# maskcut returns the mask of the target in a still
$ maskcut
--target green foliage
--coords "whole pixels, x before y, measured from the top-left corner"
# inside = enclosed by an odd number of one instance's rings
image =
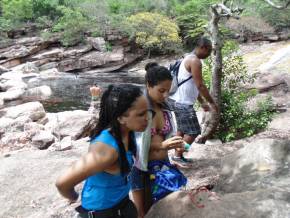
[[[174,13],[174,8],[176,4],[179,1],[175,0],[154,0],[156,1],[148,0],[107,0],[108,5],[111,14],[121,14],[126,15],[124,14],[130,15],[135,14],[135,13],[144,11],[151,12],[156,12],[169,15]]]
[[[33,19],[33,11],[32,0],[2,0],[2,5],[3,17],[12,21],[13,22],[17,22],[22,21],[29,20]]]
[[[42,31],[41,33],[41,37],[45,40],[49,40],[52,36],[53,35],[52,32],[46,31]]]
[[[209,19],[209,11],[210,5],[218,1],[216,0],[191,0],[187,1],[179,1],[180,3],[176,5],[176,12],[177,16],[176,19],[181,31],[182,36],[185,41],[185,45],[187,45],[191,50],[193,47],[193,42],[207,31],[207,27]]]
[[[273,116],[273,104],[270,96],[265,100],[259,102],[258,104],[259,110],[255,111],[251,111],[245,107],[245,102],[254,94],[250,92],[246,93],[231,92],[228,90],[224,90],[222,94],[221,113],[220,125],[217,130],[217,137],[226,142],[233,140],[251,136],[256,133],[265,128]]]
[[[207,20],[195,14],[184,14],[177,17],[177,22],[182,31],[183,38],[188,39],[188,38],[195,39],[204,34],[205,31],[206,33],[206,30],[208,22]]]
[[[289,5],[287,9],[279,10],[271,6],[264,1],[248,0],[240,0],[240,5],[246,9],[244,15],[260,17],[261,18],[265,21],[270,24],[274,27],[279,29],[280,28],[285,28],[290,27],[290,9]],[[272,1],[274,2],[278,5],[285,5],[287,1],[283,0],[278,0],[276,1]]]
[[[264,18],[268,23],[277,28],[286,28],[290,27],[290,8],[289,8],[282,10],[278,10],[268,6],[262,9],[260,9],[260,16]]]
[[[108,42],[106,42],[105,45],[107,51],[111,52],[112,50],[112,45]]]
[[[178,34],[179,29],[177,25],[173,21],[166,17],[156,13],[143,12],[145,13],[139,13],[135,15],[130,16],[127,20],[128,32],[131,38],[134,38],[137,44],[141,45],[145,49],[162,52],[174,51],[180,46],[181,40]]]
[[[51,17],[46,16],[42,16],[38,18],[37,18],[35,22],[38,28],[42,29],[45,28],[49,28],[53,26],[53,21],[49,18]]]
[[[241,87],[245,84],[252,83],[255,78],[255,75],[249,75],[249,74],[241,56],[237,55],[233,55],[238,47],[236,43],[232,41],[226,41],[222,50],[223,55],[223,70],[222,85],[221,108],[220,107],[221,115],[220,124],[216,132],[216,136],[225,142],[250,136],[265,128],[268,123],[271,119],[273,115],[273,105],[270,97],[258,103],[258,110],[252,111],[246,108],[246,102],[257,94],[256,90],[248,91],[241,91]],[[210,87],[212,66],[210,59],[205,61],[203,68],[203,77],[207,86]]]
[[[239,45],[236,41],[232,40],[226,40],[223,45],[222,50],[222,56],[224,57],[232,55],[232,53],[233,53],[239,49]]]
[[[5,32],[10,31],[12,27],[12,25],[11,21],[6,19],[2,17],[0,17],[0,35],[1,35]]]
[[[251,83],[254,81],[255,75],[251,75],[247,72],[247,68],[243,61],[242,56],[236,55],[232,55],[234,56],[230,56],[223,58],[223,72],[222,85],[223,89],[228,90],[234,91],[239,89],[242,85]]]
[[[82,15],[82,13],[76,10],[73,10],[69,8],[63,7],[65,6],[60,6],[59,9],[62,12],[63,16],[59,18],[59,19],[56,24],[53,28],[53,31],[58,32],[62,32],[62,34],[61,43],[65,46],[69,46],[74,45],[80,42],[84,39],[84,35],[85,33],[88,29],[90,25],[88,19]]]
[[[32,5],[33,15],[34,19],[36,19],[44,16],[49,18],[52,19],[61,15],[59,13],[56,9],[58,7],[59,3],[59,1],[57,0],[32,0]]]

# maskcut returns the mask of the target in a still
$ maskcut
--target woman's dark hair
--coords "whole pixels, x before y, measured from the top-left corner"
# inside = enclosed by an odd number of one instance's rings
[[[199,47],[212,48],[212,44],[211,40],[207,39],[209,38],[203,37],[201,37],[197,39],[194,43],[194,47]]]
[[[147,63],[145,67],[146,72],[145,77],[145,83],[149,85],[151,87],[153,87],[157,85],[161,82],[167,80],[168,80],[172,81],[172,77],[170,72],[166,67],[158,65],[158,64],[154,62],[149,62],[151,63]]]
[[[97,125],[95,129],[91,131],[90,139],[94,139],[97,136],[104,130],[110,128],[110,132],[115,138],[118,144],[119,150],[119,163],[121,171],[123,175],[129,172],[129,166],[126,155],[125,147],[122,141],[122,137],[121,133],[120,124],[117,118],[123,115],[132,105],[136,100],[139,97],[143,94],[140,88],[136,86],[129,84],[125,84],[121,85],[110,85],[103,94],[101,99],[99,116],[99,120]],[[136,147],[134,133],[131,131],[129,134],[129,150],[135,154],[136,152]]]

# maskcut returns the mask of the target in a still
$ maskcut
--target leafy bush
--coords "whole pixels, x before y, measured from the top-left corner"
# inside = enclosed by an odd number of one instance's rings
[[[12,26],[12,23],[10,22],[11,21],[4,18],[0,17],[0,35],[1,35],[6,32],[10,30],[11,30]]]
[[[184,14],[177,17],[177,22],[181,30],[182,36],[186,41],[190,41],[189,42],[188,44],[196,39],[205,33],[207,28],[208,22],[206,19],[202,18],[195,14]]]
[[[256,133],[260,130],[266,127],[267,123],[271,120],[273,113],[273,105],[270,97],[265,100],[261,100],[258,104],[259,111],[250,111],[246,109],[246,102],[258,93],[255,91],[242,91],[241,89],[244,84],[252,83],[255,78],[255,75],[249,75],[246,66],[243,61],[242,57],[233,53],[237,48],[237,44],[231,41],[226,41],[222,51],[223,55],[223,68],[222,87],[221,106],[220,110],[221,114],[220,120],[220,124],[216,132],[216,136],[225,142],[250,136]],[[210,87],[211,79],[211,72],[212,68],[210,59],[205,62],[203,69],[203,77],[208,87]]]
[[[12,21],[13,22],[19,22],[33,19],[33,11],[32,0],[2,0],[2,7],[3,17]]]
[[[37,27],[41,29],[48,28],[52,27],[53,25],[53,21],[49,18],[51,17],[46,16],[42,16],[38,18],[37,18],[35,22]]]
[[[237,92],[231,92],[228,90],[224,90],[222,93],[221,111],[220,124],[215,135],[223,141],[226,142],[233,140],[251,136],[256,133],[265,128],[270,120],[272,119],[273,113],[273,105],[271,97],[269,97],[265,100],[260,101],[258,104],[259,110],[257,111],[250,111],[245,108],[245,102],[252,96],[256,93],[247,92],[249,93]]]
[[[248,0],[241,0],[240,2],[242,7],[246,9],[244,13],[248,16],[253,16],[263,20],[271,25],[277,29],[290,27],[290,10],[289,5],[287,9],[279,10],[271,6],[264,1]],[[285,5],[287,1],[281,0],[277,1],[272,1],[274,2],[278,5]],[[252,25],[250,26],[259,27],[256,25]],[[264,30],[267,31],[267,29]]]
[[[176,19],[181,31],[181,35],[184,40],[184,44],[190,48],[188,49],[193,49],[193,42],[202,35],[206,32],[209,18],[209,11],[210,5],[218,1],[216,0],[190,0],[185,2],[179,1],[179,4],[176,4],[176,13],[177,15]]]
[[[137,44],[141,45],[144,48],[150,51],[151,50],[160,52],[169,51],[174,51],[179,48],[180,44],[181,44],[181,40],[178,34],[179,29],[177,25],[173,21],[166,17],[162,15],[155,13],[143,12],[145,13],[139,13],[135,15],[130,16],[127,20],[128,31],[131,38],[134,38]]]
[[[90,27],[88,19],[82,15],[79,11],[70,9],[63,6],[59,8],[62,12],[63,16],[59,18],[59,19],[56,24],[53,28],[53,31],[58,32],[62,32],[62,36],[61,43],[65,46],[69,46],[74,45],[80,42],[84,39],[84,35],[85,33],[88,29]]]
[[[156,12],[166,14],[172,14],[177,1],[173,0],[154,0],[156,1],[148,0],[107,0],[108,5],[111,14],[125,14],[129,15],[134,14],[138,12],[144,11],[151,12]]]
[[[56,10],[59,5],[59,0],[32,0],[32,4],[33,16],[34,19],[38,19],[40,17],[46,17],[50,19],[50,20],[54,20],[56,17],[60,16],[60,14],[58,10]]]

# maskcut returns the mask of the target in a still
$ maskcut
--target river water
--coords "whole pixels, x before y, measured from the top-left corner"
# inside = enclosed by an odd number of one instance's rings
[[[34,100],[38,100],[43,104],[46,111],[49,112],[57,112],[69,110],[75,110],[79,109],[83,110],[87,110],[89,106],[90,102],[90,98],[89,87],[95,84],[104,89],[110,84],[118,84],[127,83],[134,84],[139,86],[143,86],[144,82],[144,77],[138,74],[131,73],[125,72],[111,72],[109,73],[99,73],[94,75],[90,75],[83,73],[78,74],[66,73],[62,74],[60,77],[56,77],[39,79],[32,78],[27,80],[29,88],[45,85],[50,86],[52,93],[50,97],[45,99],[41,99],[41,96],[25,96],[22,100],[22,102],[26,102]]]

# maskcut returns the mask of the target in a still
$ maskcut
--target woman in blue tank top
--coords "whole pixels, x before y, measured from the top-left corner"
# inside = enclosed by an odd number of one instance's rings
[[[82,205],[77,208],[80,217],[117,218],[115,217],[137,218],[137,212],[133,203],[129,200],[128,195],[130,187],[128,182],[127,177],[132,165],[132,156],[136,150],[135,137],[133,131],[144,131],[147,126],[147,102],[140,89],[136,86],[125,84],[127,85],[111,86],[102,94],[98,124],[91,134],[91,142],[88,153],[57,179],[56,185],[60,193],[66,198],[73,202],[77,200],[78,194],[74,188],[80,182],[86,179],[82,192],[81,199]]]

